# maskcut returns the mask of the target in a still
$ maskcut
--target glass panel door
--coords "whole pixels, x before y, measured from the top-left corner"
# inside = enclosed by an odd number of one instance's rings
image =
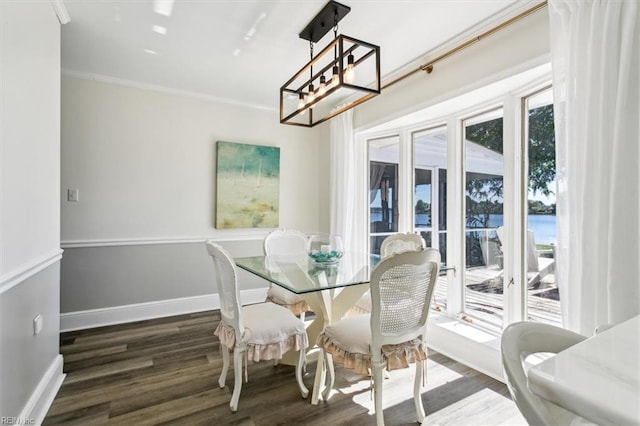
[[[475,316],[490,324],[501,327],[503,315],[503,267],[500,237],[503,221],[503,111],[500,109],[463,121],[465,171],[464,181],[465,195],[464,239],[465,247],[464,300],[464,312],[469,316]]]
[[[558,287],[555,278],[556,208],[556,186],[555,139],[552,91],[550,88],[526,99],[527,123],[526,121],[528,166],[527,175],[527,232],[525,249],[527,282],[526,286],[527,314],[528,320],[550,323],[557,325],[561,325],[561,316]]]
[[[416,231],[420,233],[425,240],[428,246],[432,247],[433,216],[432,211],[433,201],[432,203],[433,187],[433,169],[416,167],[414,170],[414,226]]]
[[[398,209],[399,136],[369,140],[369,200],[370,204],[369,211],[370,233],[370,254],[380,255],[380,244],[387,236],[398,231],[399,207]]]
[[[428,247],[434,247],[439,249],[443,265],[447,263],[446,236],[447,193],[446,189],[447,155],[447,126],[443,126],[435,128],[417,131],[412,134],[413,149],[414,175],[413,201],[414,231],[421,234]],[[439,279],[435,289],[434,304],[442,309],[446,309],[447,301],[447,282],[446,275],[442,275]]]

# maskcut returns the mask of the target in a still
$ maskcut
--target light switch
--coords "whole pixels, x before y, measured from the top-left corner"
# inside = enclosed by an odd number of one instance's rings
[[[77,189],[68,189],[68,201],[71,202],[78,202],[79,200],[79,190]]]
[[[33,319],[33,323],[34,335],[38,335],[42,330],[43,326],[43,318],[41,314],[39,314]]]

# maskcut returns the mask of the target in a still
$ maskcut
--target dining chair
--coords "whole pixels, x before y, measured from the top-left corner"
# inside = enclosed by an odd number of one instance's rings
[[[335,381],[334,361],[365,376],[371,369],[373,372],[374,404],[377,425],[384,425],[382,399],[383,369],[390,371],[400,368],[406,368],[412,363],[417,364],[414,383],[414,402],[419,423],[425,418],[420,392],[421,380],[425,361],[427,357],[425,341],[426,324],[440,263],[440,254],[435,248],[420,251],[406,251],[384,258],[372,271],[370,286],[372,305],[371,314],[345,318],[326,326],[324,331],[318,336],[317,344],[322,349],[320,357],[326,360],[328,384],[323,393],[323,399],[327,399]]]
[[[220,339],[223,362],[219,383],[220,388],[224,388],[229,365],[230,350],[233,350],[233,363],[235,382],[230,405],[232,412],[237,411],[242,384],[242,362],[245,358],[245,380],[248,381],[246,362],[247,358],[253,362],[281,359],[284,353],[293,350],[298,352],[295,369],[295,375],[302,397],[306,398],[309,392],[302,380],[302,368],[308,344],[308,340],[304,322],[287,309],[276,304],[268,302],[245,306],[241,306],[239,295],[236,267],[230,255],[219,245],[207,240],[206,245],[209,255],[213,258],[216,282],[220,299],[221,320],[214,333]]]
[[[394,254],[406,251],[413,251],[427,248],[426,244],[421,235],[410,232],[405,233],[397,233],[390,235],[382,241],[380,248],[380,254],[382,258],[384,258]]]
[[[272,231],[265,237],[263,245],[266,256],[282,256],[306,254],[307,248],[307,236],[299,231],[291,229],[277,229]],[[267,295],[266,301],[271,302],[286,307],[302,320],[304,321],[306,312],[312,310],[303,297],[279,286],[270,283]]]
[[[556,425],[585,424],[585,420],[575,414],[539,397],[529,390],[525,365],[525,361],[528,356],[537,353],[557,353],[570,347],[586,339],[586,337],[558,327],[542,323],[526,322],[517,322],[509,325],[504,331],[501,338],[501,345],[502,361],[505,379],[512,398],[529,425]]]
[[[422,250],[426,248],[426,244],[424,240],[419,234],[413,233],[397,233],[389,236],[382,241],[380,248],[380,255],[383,259],[394,254],[406,251],[411,251]],[[372,305],[371,300],[371,295],[368,290],[354,305],[349,311],[347,315],[350,316],[370,313]]]

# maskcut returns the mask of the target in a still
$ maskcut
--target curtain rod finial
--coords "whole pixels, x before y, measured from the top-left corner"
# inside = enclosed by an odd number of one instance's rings
[[[429,65],[424,65],[420,67],[421,69],[422,70],[426,72],[427,74],[431,74],[433,70],[433,64],[427,64]]]

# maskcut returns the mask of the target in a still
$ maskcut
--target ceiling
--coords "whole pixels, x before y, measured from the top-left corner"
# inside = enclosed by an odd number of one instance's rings
[[[173,3],[167,0],[105,1],[63,0],[71,20],[62,29],[62,69],[66,74],[184,92],[228,102],[275,110],[279,103],[279,88],[309,60],[309,42],[298,37],[299,33],[325,4],[326,0],[232,0],[177,0]],[[340,2],[351,7],[351,11],[339,24],[339,32],[380,46],[382,82],[389,81],[390,75],[398,75],[410,64],[415,67],[435,52],[470,38],[531,6],[528,0],[347,0]],[[316,52],[322,49],[333,37],[330,31],[316,46]],[[153,6],[171,6],[170,15],[155,12]]]

